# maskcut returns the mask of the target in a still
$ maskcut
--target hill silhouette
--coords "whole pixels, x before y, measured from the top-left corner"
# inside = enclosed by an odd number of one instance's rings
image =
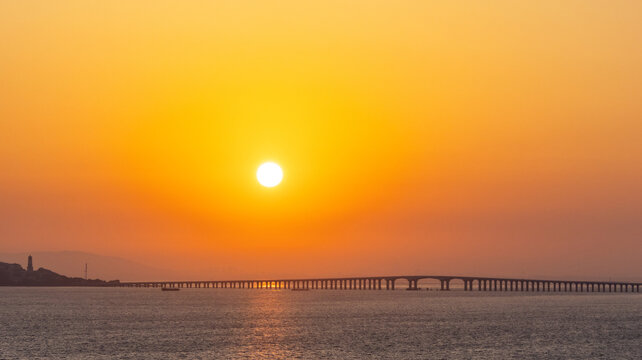
[[[94,279],[85,279],[77,277],[68,277],[43,268],[33,271],[28,271],[18,264],[12,264],[0,262],[0,286],[110,286],[120,283],[116,280],[107,282],[102,280]]]
[[[89,277],[109,280],[116,279],[124,281],[179,280],[188,276],[176,271],[167,270],[160,267],[154,267],[119,257],[76,251],[36,251],[28,253],[24,252],[16,253],[0,253],[0,262],[21,264],[26,267],[28,255],[33,255],[34,266],[46,268],[63,275],[73,277],[84,275],[84,264],[88,262],[88,271]]]

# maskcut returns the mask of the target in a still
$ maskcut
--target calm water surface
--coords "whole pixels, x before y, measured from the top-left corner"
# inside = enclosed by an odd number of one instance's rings
[[[340,359],[642,359],[642,294],[546,294],[404,291],[316,291],[302,292],[257,290],[185,289],[178,292],[162,292],[158,289],[92,288],[0,288],[0,359]]]

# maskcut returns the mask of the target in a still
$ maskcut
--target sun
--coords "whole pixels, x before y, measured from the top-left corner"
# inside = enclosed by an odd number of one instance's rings
[[[267,162],[260,165],[257,171],[256,175],[258,182],[262,185],[266,187],[273,187],[277,185],[282,181],[283,177],[283,173],[281,167],[277,164],[273,162]]]

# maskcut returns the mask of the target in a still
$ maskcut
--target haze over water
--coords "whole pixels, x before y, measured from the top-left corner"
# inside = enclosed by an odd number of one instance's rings
[[[430,291],[314,291],[304,292],[253,290],[184,289],[176,293],[162,292],[157,289],[86,288],[0,288],[0,359],[269,359],[280,358],[403,359],[407,358],[440,359],[527,359],[531,358],[562,359],[584,358],[599,359],[638,359],[642,357],[642,304],[640,294],[549,294],[444,292]]]
[[[0,253],[78,251],[134,261],[163,270],[153,276],[131,273],[119,280],[168,280],[167,271],[177,279],[296,278],[428,273],[515,277],[633,280],[642,272],[642,189],[642,100],[642,1],[568,0],[513,1],[341,1],[259,0],[86,2],[88,1],[0,1]],[[256,179],[257,168],[268,161],[278,164],[284,175],[278,186],[264,187]],[[76,275],[85,259],[65,265]],[[100,271],[97,263],[89,261],[89,271]]]

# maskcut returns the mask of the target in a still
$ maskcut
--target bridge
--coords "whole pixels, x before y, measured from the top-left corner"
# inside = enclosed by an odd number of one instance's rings
[[[440,290],[446,291],[450,290],[451,281],[462,281],[464,286],[463,291],[512,291],[535,292],[625,292],[639,293],[642,283],[620,282],[548,280],[480,277],[417,275],[409,276],[389,276],[295,279],[253,280],[197,281],[128,282],[122,282],[115,286],[125,287],[148,288],[164,287],[187,288],[255,289],[269,289],[273,290],[284,289],[343,290],[395,290],[397,281],[407,282],[407,290],[419,290],[418,283],[422,279],[438,280],[440,284]]]

